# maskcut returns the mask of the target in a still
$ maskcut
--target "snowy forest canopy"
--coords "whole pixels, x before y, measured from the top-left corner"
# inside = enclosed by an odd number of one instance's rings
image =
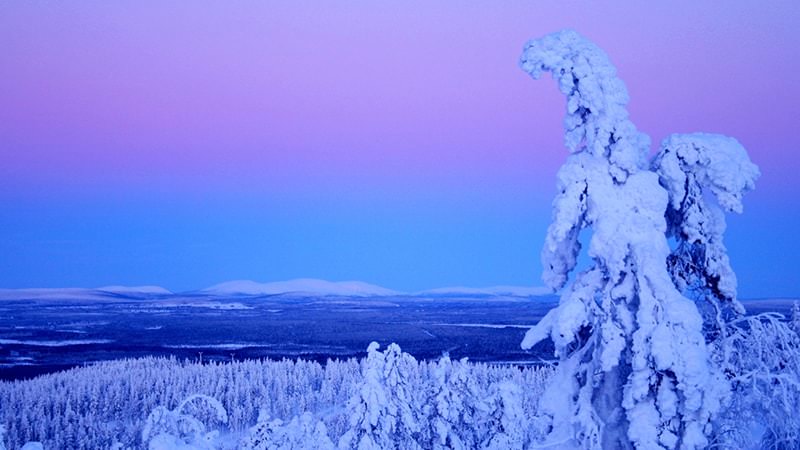
[[[0,383],[0,424],[6,432],[0,443],[5,442],[9,450],[17,450],[27,441],[39,441],[48,449],[219,448],[272,449],[377,448],[521,448],[541,437],[535,423],[538,399],[552,371],[548,368],[523,368],[456,361],[444,357],[435,361],[418,361],[393,344],[381,352],[375,343],[364,360],[328,361],[325,365],[301,360],[216,362],[204,363],[158,358],[112,361],[22,381]]]

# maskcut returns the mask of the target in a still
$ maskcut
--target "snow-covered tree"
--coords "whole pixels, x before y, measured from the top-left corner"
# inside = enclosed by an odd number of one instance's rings
[[[677,288],[696,302],[703,316],[705,337],[712,350],[712,358],[731,385],[732,395],[726,400],[723,414],[714,421],[715,444],[739,447],[754,445],[747,440],[753,435],[760,436],[764,448],[796,448],[800,443],[800,424],[795,417],[800,404],[800,340],[796,331],[777,314],[765,314],[743,318],[745,311],[737,299],[737,282],[723,242],[725,227],[724,212],[742,212],[742,194],[752,189],[759,174],[758,168],[750,162],[746,151],[735,139],[718,135],[695,133],[671,136],[664,141],[652,165],[671,198],[667,210],[668,236],[674,239],[676,244],[667,261],[671,276]]]
[[[385,448],[415,449],[420,448],[418,441],[420,439],[422,408],[414,400],[414,386],[410,384],[413,374],[419,367],[412,356],[402,352],[398,344],[390,344],[382,354],[378,351],[379,345],[373,341],[368,348],[368,353],[363,369],[363,383],[360,390],[348,403],[348,410],[350,414],[350,429],[344,434],[339,442],[339,447],[364,449]]]
[[[432,404],[430,408],[430,419],[434,432],[431,447],[435,449],[448,449],[461,450],[465,448],[462,438],[458,435],[459,425],[459,413],[463,408],[463,399],[460,394],[451,388],[452,370],[452,363],[448,355],[444,355],[438,362],[433,371],[434,379],[433,389],[431,397]]]
[[[491,433],[481,447],[491,450],[499,450],[522,449],[527,447],[526,436],[526,429],[527,425],[521,403],[521,387],[507,379],[493,385],[490,395],[490,410],[488,416]]]
[[[278,428],[283,424],[280,419],[271,420],[269,414],[266,410],[262,409],[259,413],[257,421],[255,425],[251,427],[241,441],[239,447],[242,450],[262,450],[267,448],[274,441],[273,436]]]
[[[710,422],[729,388],[712,363],[702,330],[703,320],[694,303],[675,288],[665,263],[670,253],[665,216],[669,199],[656,174],[648,168],[649,137],[639,132],[628,118],[626,89],[604,51],[574,31],[561,31],[527,43],[520,64],[534,79],[550,71],[567,100],[565,143],[571,153],[558,175],[559,192],[554,202],[553,224],[549,227],[543,251],[544,280],[554,291],[564,287],[575,267],[581,247],[579,236],[582,230],[591,229],[588,252],[591,267],[575,275],[571,284],[563,293],[558,305],[527,333],[521,345],[526,348],[551,337],[560,361],[551,384],[542,400],[541,410],[551,421],[548,443],[585,448],[704,449],[712,432]]]
[[[414,374],[417,370],[417,362],[410,354],[402,352],[397,344],[391,343],[384,352],[384,363],[383,374],[387,397],[387,411],[394,419],[394,426],[391,432],[393,441],[399,444],[399,448],[419,448],[418,442],[420,438],[422,415],[422,410],[415,400],[414,395],[416,389],[414,385]]]
[[[285,424],[279,419],[269,420],[268,415],[261,413],[258,422],[241,442],[239,448],[243,450],[334,450],[335,446],[328,436],[326,426],[320,421],[315,419],[311,413],[306,412]]]
[[[341,438],[339,442],[339,448],[356,448],[360,450],[375,450],[394,447],[391,434],[395,427],[396,417],[389,412],[387,395],[383,383],[384,354],[380,352],[378,343],[372,341],[367,350],[367,357],[363,364],[362,373],[363,379],[360,389],[349,401],[347,407],[350,418],[350,428]]]
[[[151,450],[170,450],[174,448],[211,449],[215,448],[218,430],[207,431],[207,424],[197,418],[195,413],[191,411],[193,404],[202,405],[207,413],[210,412],[214,420],[220,423],[228,423],[227,411],[217,400],[206,395],[196,394],[188,397],[177,405],[176,409],[170,410],[162,406],[157,407],[149,414],[142,432],[142,442],[148,445]]]
[[[697,302],[704,319],[704,333],[709,343],[724,334],[725,322],[744,314],[744,308],[737,299],[737,281],[723,242],[723,235],[726,227],[724,212],[743,212],[742,197],[745,192],[752,189],[759,174],[758,168],[750,162],[746,151],[735,139],[721,135],[694,133],[673,135],[664,140],[652,164],[653,170],[658,173],[661,185],[669,192],[669,204],[666,212],[668,237],[675,238],[676,245],[667,260],[671,276],[678,289]]]
[[[448,449],[459,450],[477,448],[481,441],[481,424],[488,415],[489,408],[485,401],[474,376],[470,373],[468,364],[466,360],[452,362],[448,356],[443,356],[433,369],[433,390],[431,398],[430,418],[433,434],[430,446],[435,449]]]
[[[800,449],[800,421],[797,416],[800,406],[800,338],[779,313],[764,313],[755,316],[743,317],[733,320],[726,324],[726,331],[717,344],[718,351],[716,355],[718,363],[730,381],[733,391],[723,414],[716,422],[717,434],[717,444],[731,448],[753,448],[760,444],[761,448],[776,449]],[[751,442],[754,436],[758,442]]]

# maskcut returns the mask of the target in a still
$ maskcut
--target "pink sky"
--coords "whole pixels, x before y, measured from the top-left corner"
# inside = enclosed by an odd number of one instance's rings
[[[563,27],[572,27],[598,42],[610,55],[631,92],[633,120],[657,142],[669,133],[701,130],[737,136],[768,175],[761,182],[777,188],[782,175],[793,174],[798,158],[793,151],[800,142],[793,130],[798,100],[798,33],[792,23],[798,8],[791,2],[764,7],[747,2],[726,4],[725,9],[687,2],[664,5],[624,4],[567,6],[556,2],[523,2],[496,4],[426,3],[394,5],[365,2],[319,5],[300,2],[187,5],[180,2],[126,3],[90,2],[75,4],[35,3],[4,4],[0,22],[0,36],[3,40],[0,132],[5,146],[3,174],[20,183],[147,183],[177,177],[191,183],[235,184],[243,178],[294,180],[299,176],[336,182],[343,177],[403,184],[444,177],[455,181],[499,177],[544,177],[549,181],[563,158],[560,127],[563,100],[550,84],[530,82],[515,65],[523,41]]]

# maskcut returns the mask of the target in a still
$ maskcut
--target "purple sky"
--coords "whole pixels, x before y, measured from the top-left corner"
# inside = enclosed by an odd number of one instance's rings
[[[630,90],[632,120],[658,144],[668,133],[704,131],[737,137],[763,171],[755,192],[746,197],[744,217],[731,218],[728,244],[744,296],[800,295],[798,243],[800,176],[798,120],[800,58],[800,4],[794,1],[754,2],[584,2],[112,2],[7,2],[0,5],[0,203],[6,212],[0,220],[0,287],[159,283],[175,290],[197,288],[235,277],[265,281],[304,276],[337,279],[362,279],[400,289],[421,289],[440,285],[539,284],[539,256],[557,169],[567,154],[562,143],[563,100],[552,80],[531,81],[516,65],[524,41],[563,28],[574,28],[606,49]]]

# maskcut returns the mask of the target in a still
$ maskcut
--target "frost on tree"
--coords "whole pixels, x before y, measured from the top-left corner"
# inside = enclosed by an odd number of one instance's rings
[[[520,400],[521,396],[521,387],[507,380],[494,385],[489,398],[490,402],[488,417],[490,428],[495,431],[480,447],[489,450],[499,450],[527,448],[525,437],[525,429],[524,412]]]
[[[758,168],[751,163],[744,148],[733,138],[712,134],[675,134],[665,140],[652,164],[652,169],[658,173],[662,186],[668,191],[670,200],[666,214],[669,235],[678,243],[666,261],[674,283],[684,294],[697,301],[704,318],[706,336],[710,341],[719,338],[727,321],[744,313],[744,309],[736,297],[737,282],[723,243],[723,234],[726,227],[724,212],[743,212],[742,195],[752,189],[759,174]]]
[[[396,403],[392,401],[391,394],[386,387],[386,377],[385,373],[387,354],[379,352],[379,344],[372,342],[367,349],[367,359],[363,362],[362,371],[363,381],[358,392],[349,401],[347,407],[350,418],[350,428],[342,437],[339,442],[340,447],[367,450],[386,448],[392,447],[394,442],[393,436],[398,429],[398,419],[399,413]]]
[[[364,450],[389,448],[412,449],[419,449],[422,416],[414,396],[413,374],[418,368],[417,362],[411,355],[402,352],[398,344],[390,344],[384,353],[378,351],[379,345],[373,341],[367,348],[368,355],[362,366],[363,381],[359,391],[349,401],[347,407],[350,418],[350,428],[339,441],[340,447]]]
[[[443,356],[433,370],[434,384],[432,412],[430,422],[434,431],[432,448],[436,450],[450,449],[455,450],[462,450],[478,447],[480,442],[474,437],[480,426],[480,417],[486,415],[488,409],[485,405],[474,376],[470,376],[466,360],[458,361],[453,363],[448,356]]]
[[[228,423],[228,415],[226,410],[219,401],[211,397],[200,394],[193,394],[178,404],[177,408],[170,410],[163,406],[156,407],[148,416],[142,431],[142,443],[147,444],[149,449],[156,450],[193,449],[202,450],[215,448],[219,434],[217,430],[207,431],[206,422],[216,422],[224,424]],[[205,417],[205,421],[201,420],[198,416]]]
[[[521,346],[528,348],[548,337],[553,340],[560,363],[552,383],[542,399],[541,408],[550,421],[548,443],[561,447],[665,449],[696,449],[708,446],[712,420],[729,388],[712,363],[702,330],[704,322],[696,306],[675,287],[665,263],[670,253],[665,215],[669,200],[668,192],[659,184],[659,176],[648,169],[649,138],[634,127],[627,114],[628,93],[604,51],[575,32],[561,31],[527,43],[520,62],[522,68],[535,79],[550,71],[567,100],[565,144],[571,153],[558,175],[559,192],[554,202],[553,222],[549,227],[542,256],[545,282],[555,290],[563,288],[575,266],[581,247],[578,237],[583,229],[591,230],[588,252],[591,267],[575,275],[571,285],[565,289],[558,305],[527,333]]]
[[[305,450],[334,450],[335,446],[330,439],[326,428],[323,422],[316,420],[310,412],[306,412],[298,417],[294,417],[287,425],[280,419],[271,420],[263,410],[259,415],[258,423],[252,427],[246,437],[242,439],[238,448],[242,450],[278,450],[282,449]]]
[[[718,364],[729,379],[733,390],[723,414],[716,420],[719,431],[718,442],[722,448],[800,449],[800,422],[797,418],[797,413],[800,409],[800,337],[782,315],[773,312],[738,318],[727,323],[723,334],[715,343],[715,354]]]

